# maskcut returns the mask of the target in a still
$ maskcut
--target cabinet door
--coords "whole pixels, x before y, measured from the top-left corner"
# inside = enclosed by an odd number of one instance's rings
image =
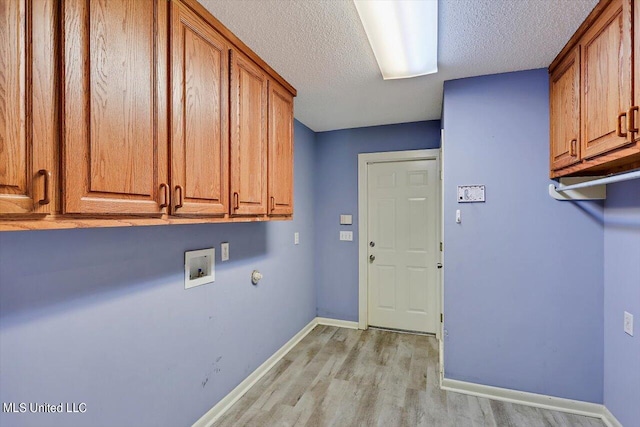
[[[55,54],[56,2],[43,0],[0,1],[0,90],[0,214],[16,214],[20,215],[45,214],[53,211],[57,184],[56,135]]]
[[[631,0],[613,0],[584,35],[581,41],[582,77],[582,158],[588,158],[627,144],[629,139],[626,130],[626,113],[631,105],[632,86],[631,81],[632,75],[631,50],[632,46],[631,33]]]
[[[230,148],[231,215],[267,215],[267,76],[253,61],[235,50],[231,50],[231,89],[230,112],[231,134]]]
[[[98,214],[162,214],[168,205],[167,155],[167,2],[160,0],[65,0],[64,5],[64,44],[63,51],[64,97],[63,160],[64,180],[63,193],[65,213]]]
[[[293,215],[293,165],[294,161],[293,108],[293,96],[280,85],[273,81],[269,81],[269,89],[268,112],[269,119],[268,162],[268,183],[269,205],[269,215]]]
[[[629,128],[633,131],[633,141],[636,142],[636,147],[640,150],[640,1],[635,0],[633,6],[633,11],[634,15],[633,20],[633,59],[632,59],[634,71],[633,82],[634,93],[633,106],[629,112],[629,120],[630,124]]]
[[[172,4],[172,94],[172,160],[171,179],[174,191],[173,204],[173,214],[211,215],[228,213],[228,92],[229,88],[228,59],[228,48],[224,39],[203,20],[175,0]]]
[[[551,141],[551,169],[556,170],[578,162],[580,157],[580,51],[577,47],[556,69],[550,77],[550,113],[551,119],[550,123]]]

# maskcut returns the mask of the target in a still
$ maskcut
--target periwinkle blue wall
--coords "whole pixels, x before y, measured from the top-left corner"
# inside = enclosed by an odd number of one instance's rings
[[[313,277],[313,182],[315,133],[295,122],[295,219],[289,222],[195,225],[0,233],[0,402],[86,402],[86,414],[0,414],[1,426],[190,426],[312,319],[316,313],[316,298]],[[183,285],[183,251],[216,246],[216,282],[185,291]],[[230,242],[231,261],[220,263],[219,246],[222,241]],[[250,284],[250,274],[255,267],[265,275],[257,287]],[[293,246],[293,231],[300,231],[300,245]]]
[[[440,121],[427,121],[401,124],[350,129],[318,133],[315,153],[317,178],[315,190],[316,216],[315,238],[316,242],[316,260],[317,312],[319,316],[352,321],[358,321],[358,213],[357,209],[358,191],[358,153],[365,153],[437,148],[440,144]],[[353,226],[341,226],[339,223],[339,214],[353,214]],[[353,230],[353,241],[339,241],[339,230]]]
[[[547,70],[535,70],[449,81],[444,86],[444,149],[445,307],[445,377],[488,385],[598,403],[602,402],[603,378],[603,240],[602,205],[594,202],[578,203],[556,201],[548,196],[549,94]],[[466,184],[486,184],[486,203],[458,204],[456,198],[456,186]],[[461,209],[463,223],[455,224],[455,209]]]
[[[640,180],[632,181],[608,185],[605,206],[604,253],[604,404],[625,427],[640,427]],[[633,338],[623,332],[623,311],[633,313],[635,322]]]

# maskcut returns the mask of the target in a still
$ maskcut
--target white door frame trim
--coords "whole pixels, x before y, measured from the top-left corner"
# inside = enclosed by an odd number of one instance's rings
[[[444,168],[445,148],[445,134],[444,129],[441,129],[440,146],[440,160],[439,164],[440,168],[440,239],[442,246],[440,249],[440,263],[444,266],[445,252],[446,248],[444,246],[445,237],[444,224],[444,179],[445,173]],[[440,268],[440,280],[439,285],[440,293],[439,297],[440,307],[440,312],[442,315],[439,331],[440,335],[438,336],[439,358],[439,378],[440,386],[442,386],[442,381],[444,378],[444,342],[443,337],[445,336],[444,323],[444,292],[445,268]]]
[[[368,219],[367,168],[369,164],[376,163],[417,160],[436,160],[438,181],[436,202],[441,204],[441,195],[442,187],[440,179],[440,149],[426,149],[424,150],[416,150],[370,153],[364,153],[358,154],[358,237],[359,293],[359,314],[358,325],[359,329],[368,329],[368,286],[367,241]],[[433,315],[438,316],[437,323],[440,321],[439,316],[442,311],[442,290],[440,285],[437,290],[437,312]],[[438,217],[437,222],[438,235],[434,245],[438,245],[441,240],[441,206],[437,206]],[[436,332],[437,339],[441,338],[441,328],[437,327]],[[441,269],[436,283],[441,283]],[[439,247],[434,248],[439,251]]]

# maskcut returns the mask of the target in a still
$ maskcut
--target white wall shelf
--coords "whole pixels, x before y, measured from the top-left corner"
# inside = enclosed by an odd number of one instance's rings
[[[604,177],[576,177],[560,178],[559,185],[549,184],[549,192],[550,196],[557,200],[602,200],[606,199],[606,185],[612,183],[621,182],[640,178],[640,170]]]

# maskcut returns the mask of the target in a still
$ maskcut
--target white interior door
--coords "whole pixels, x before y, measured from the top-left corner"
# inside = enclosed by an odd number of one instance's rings
[[[367,169],[368,231],[368,323],[373,326],[431,333],[436,333],[438,316],[437,312],[437,264],[439,260],[437,227],[438,221],[437,160],[412,160],[369,164]]]

